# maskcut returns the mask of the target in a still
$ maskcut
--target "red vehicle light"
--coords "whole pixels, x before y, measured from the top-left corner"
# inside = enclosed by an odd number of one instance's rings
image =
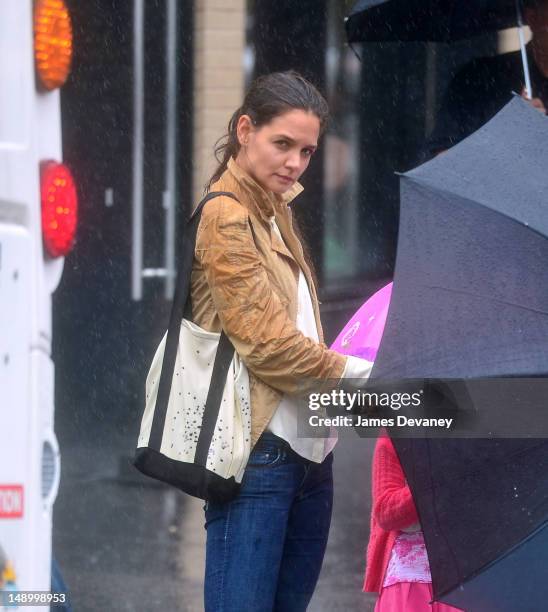
[[[53,257],[64,256],[70,251],[74,243],[77,221],[77,215],[78,203],[75,185],[71,173],[65,165],[51,161],[41,163],[41,199],[43,240],[47,253]]]

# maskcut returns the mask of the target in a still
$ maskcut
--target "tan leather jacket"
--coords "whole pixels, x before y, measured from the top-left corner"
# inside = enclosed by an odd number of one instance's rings
[[[309,268],[304,259],[301,245],[293,229],[290,210],[287,204],[304,189],[298,183],[282,196],[264,190],[231,159],[227,169],[210,190],[232,192],[240,203],[224,195],[210,200],[204,207],[198,229],[191,281],[191,294],[194,322],[206,330],[219,332],[222,327],[249,370],[252,417],[252,446],[256,442],[273,415],[283,394],[318,390],[319,381],[327,382],[327,387],[341,379],[346,361],[345,357],[327,348],[323,341],[317,295]],[[309,288],[321,344],[317,343],[303,335],[296,327],[299,268],[303,270]],[[287,247],[280,240],[271,224],[273,215]]]

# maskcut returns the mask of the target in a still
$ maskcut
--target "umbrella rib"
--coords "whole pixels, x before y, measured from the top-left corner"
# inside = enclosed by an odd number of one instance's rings
[[[487,299],[491,301],[510,306],[538,314],[548,315],[548,311],[530,307],[524,305],[509,301],[478,294],[468,291],[450,288],[434,285],[425,285],[425,287],[436,290],[436,289],[452,293],[457,293],[473,297]]]

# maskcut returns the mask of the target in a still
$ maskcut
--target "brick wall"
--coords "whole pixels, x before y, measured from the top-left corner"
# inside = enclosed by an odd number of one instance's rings
[[[205,184],[216,167],[216,163],[213,152],[215,142],[224,135],[231,115],[241,103],[243,96],[244,81],[243,60],[245,37],[246,0],[195,0],[194,61],[194,112],[193,191],[195,204],[199,201]]]

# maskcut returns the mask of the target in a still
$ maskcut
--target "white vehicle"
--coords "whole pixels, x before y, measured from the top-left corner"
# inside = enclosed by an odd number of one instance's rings
[[[50,591],[52,507],[58,490],[60,470],[59,451],[53,428],[54,408],[54,365],[51,358],[52,330],[52,294],[60,281],[65,255],[73,244],[77,213],[76,191],[69,171],[62,165],[60,101],[59,89],[71,69],[72,33],[70,18],[63,0],[2,0],[0,26],[0,582],[1,590]]]

